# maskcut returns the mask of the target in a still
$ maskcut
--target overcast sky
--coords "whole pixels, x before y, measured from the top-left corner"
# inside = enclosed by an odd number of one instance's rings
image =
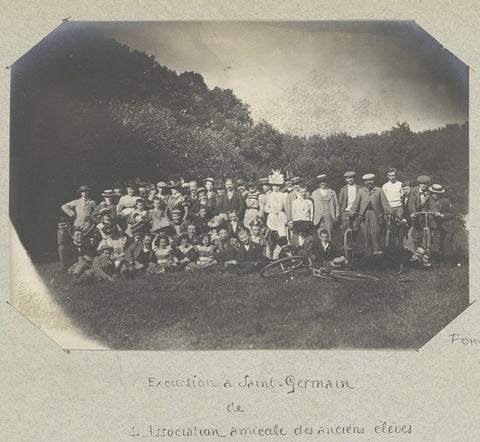
[[[264,22],[157,22],[153,23],[120,23],[95,25],[105,35],[111,37],[128,46],[154,56],[158,62],[178,72],[195,71],[202,75],[208,87],[231,88],[238,97],[251,106],[251,112],[255,122],[264,119],[280,130],[296,135],[327,134],[344,131],[353,135],[387,130],[399,122],[407,121],[413,131],[441,127],[448,123],[462,123],[468,120],[468,68],[412,22]]]

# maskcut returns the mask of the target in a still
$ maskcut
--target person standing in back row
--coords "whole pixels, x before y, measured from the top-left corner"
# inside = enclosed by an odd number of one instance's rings
[[[341,188],[339,194],[339,200],[340,214],[349,213],[355,200],[358,190],[360,187],[355,181],[356,173],[353,171],[348,171],[344,173],[346,185]],[[351,219],[351,223],[353,240],[355,241],[359,227],[358,220],[354,219]],[[347,215],[342,218],[342,231],[345,232],[348,226]]]
[[[374,185],[374,181],[375,175],[371,173],[363,176],[365,187],[359,189],[355,200],[352,206],[352,212],[356,212],[360,213],[359,217],[365,245],[365,255],[367,256],[381,250],[381,243],[380,239],[381,233],[381,225],[383,221],[381,215],[384,213],[391,213],[391,209],[382,189]]]
[[[326,174],[321,174],[317,176],[319,187],[314,191],[312,192],[311,199],[313,200],[314,208],[314,216],[313,221],[314,225],[317,229],[319,235],[322,230],[327,230],[330,238],[332,237],[334,224],[340,213],[338,200],[335,192],[327,186],[327,178]]]
[[[392,223],[392,228],[395,232],[395,242],[394,246],[399,247],[403,247],[403,240],[404,232],[403,227],[405,223],[404,211],[402,201],[402,182],[397,180],[397,170],[394,168],[390,168],[387,173],[388,181],[381,187],[384,193],[392,211],[393,216]]]

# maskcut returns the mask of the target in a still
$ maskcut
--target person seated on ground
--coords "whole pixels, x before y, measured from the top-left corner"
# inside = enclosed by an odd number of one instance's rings
[[[187,225],[187,234],[189,237],[190,243],[194,246],[200,243],[198,236],[197,227],[193,222],[189,222]]]
[[[328,231],[325,229],[320,231],[320,240],[321,241],[317,242],[318,246],[318,255],[317,259],[323,262],[327,262],[331,261],[335,258],[343,256],[339,249],[334,246],[331,242],[329,236]]]
[[[81,229],[84,233],[90,229],[95,224],[92,215],[96,208],[96,204],[94,200],[90,198],[91,187],[83,185],[76,191],[80,194],[79,198],[66,203],[61,206],[62,211],[72,219],[74,227]]]
[[[263,254],[262,247],[251,241],[250,231],[245,228],[238,233],[238,237],[240,245],[236,250],[235,248],[234,259],[225,262],[225,267],[232,269],[239,274],[243,274],[257,272],[263,268],[267,263],[268,261]]]
[[[153,242],[153,250],[157,259],[158,268],[157,273],[163,273],[167,271],[172,271],[174,267],[173,256],[173,250],[170,245],[170,241],[168,237],[164,234],[160,234]]]
[[[126,195],[121,196],[118,202],[116,210],[117,216],[125,218],[135,209],[135,203],[138,198],[140,198],[136,193],[136,186],[129,182],[126,186]]]
[[[197,227],[198,233],[201,234],[209,233],[210,229],[208,225],[209,220],[206,207],[202,206],[199,210],[198,214],[197,215],[193,220]]]
[[[88,268],[91,266],[94,256],[96,256],[96,251],[89,240],[84,238],[83,232],[80,227],[75,227],[70,238],[63,233],[58,235],[60,241],[58,250],[61,264],[63,270],[78,277]]]
[[[352,267],[355,268],[371,268],[380,270],[393,269],[398,270],[403,273],[411,269],[429,270],[433,268],[429,257],[424,247],[418,246],[414,253],[407,249],[403,249],[391,247],[386,248],[371,255],[357,258],[353,260]]]
[[[161,199],[155,196],[152,201],[153,206],[148,212],[147,218],[151,226],[151,229],[154,230],[164,227],[168,221],[166,218],[164,207]]]
[[[209,230],[208,234],[209,233],[212,243],[216,240],[220,238],[219,233],[219,228],[224,225],[223,221],[220,217],[216,216],[207,222],[207,223]]]
[[[172,230],[173,234],[169,236],[177,236],[177,237],[187,232],[187,221],[183,219],[182,215],[182,211],[179,209],[174,209],[170,212],[171,214],[171,223],[170,223]]]
[[[114,262],[111,258],[111,254],[113,253],[113,248],[107,245],[104,245],[99,248],[100,255],[95,257],[92,264],[92,268],[88,269],[83,273],[79,279],[79,281],[86,281],[90,280],[103,281],[113,281],[117,279],[116,267]]]
[[[184,233],[178,237],[179,246],[174,249],[173,254],[173,258],[174,264],[176,271],[187,270],[194,270],[196,266],[195,265],[198,259],[198,252],[196,248],[191,244],[188,234]]]
[[[236,240],[229,237],[227,227],[224,225],[220,225],[218,232],[218,237],[212,241],[214,248],[214,256],[218,262],[225,262],[234,259],[234,250],[237,244]]]
[[[138,223],[134,224],[131,228],[132,237],[128,236],[126,236],[125,250],[126,250],[134,243],[141,243],[144,234],[147,230],[147,225],[145,222],[141,221]]]
[[[245,227],[244,226],[239,220],[237,212],[234,210],[230,210],[232,211],[228,211],[228,215],[229,219],[226,224],[228,233],[231,238],[238,238],[238,232]]]
[[[284,248],[288,243],[286,237],[279,237],[277,230],[269,230],[266,236],[265,244],[263,247],[263,255],[270,260],[275,260],[280,259],[287,256],[285,253]]]
[[[260,245],[262,248],[265,247],[266,242],[264,229],[264,225],[260,218],[258,217],[257,217],[251,221],[250,224],[251,240],[256,243]]]
[[[318,265],[326,260],[322,258],[320,250],[322,246],[319,239],[314,235],[311,227],[305,224],[296,224],[296,235],[292,239],[292,249],[294,254],[308,258],[313,265]],[[327,240],[328,238],[328,231],[327,233]]]
[[[214,253],[215,247],[211,242],[210,236],[207,234],[203,234],[200,238],[200,244],[196,245],[197,250],[199,255],[196,263],[199,268],[206,268],[211,266],[217,263],[215,259]]]
[[[108,246],[112,248],[112,251],[110,255],[110,259],[116,264],[116,268],[120,268],[124,260],[127,238],[125,234],[117,228],[116,224],[109,224],[111,225],[106,225],[102,228],[102,232],[103,238],[100,243],[97,249],[100,252],[101,249]]]
[[[135,242],[129,246],[125,253],[125,258],[126,264],[122,267],[121,272],[125,277],[133,277],[144,272],[155,273],[157,269],[157,258],[152,248],[153,236],[151,233],[144,233],[141,243]]]

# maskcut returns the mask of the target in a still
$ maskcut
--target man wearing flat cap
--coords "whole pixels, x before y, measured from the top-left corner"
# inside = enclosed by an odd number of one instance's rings
[[[412,215],[417,212],[430,211],[430,191],[427,189],[431,182],[431,178],[427,175],[420,175],[417,179],[418,185],[411,189],[408,204],[408,210],[411,216]],[[424,217],[420,216],[416,216],[413,220],[413,224],[411,230],[411,234],[413,241],[414,250],[421,245],[423,237]]]
[[[359,213],[360,226],[363,234],[365,247],[365,256],[377,252],[381,250],[381,225],[383,222],[382,213],[391,213],[391,209],[384,193],[382,189],[374,185],[375,174],[369,173],[362,177],[365,187],[358,189],[356,198],[350,210]]]
[[[326,174],[321,174],[316,177],[320,185],[316,190],[312,192],[311,199],[313,200],[314,210],[313,224],[316,226],[319,235],[322,230],[327,230],[330,238],[332,238],[333,232],[334,224],[340,213],[338,200],[335,192],[327,186],[327,178]]]
[[[94,224],[92,216],[96,208],[96,204],[94,200],[89,197],[91,189],[88,185],[82,185],[77,191],[80,196],[79,198],[66,203],[61,206],[62,211],[70,217],[74,219],[74,226],[80,229],[84,233],[91,230]]]
[[[349,213],[354,202],[358,191],[360,187],[356,182],[355,184],[356,172],[352,171],[348,171],[344,173],[346,185],[341,188],[339,194],[339,200],[340,214]],[[359,229],[359,225],[357,220],[353,220],[352,225],[353,234],[353,238],[355,241],[356,234]],[[344,233],[348,225],[347,216],[344,216],[342,220],[342,230]]]

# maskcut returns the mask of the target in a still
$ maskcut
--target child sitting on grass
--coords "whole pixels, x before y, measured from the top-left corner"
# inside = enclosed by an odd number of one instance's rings
[[[195,247],[198,249],[199,256],[197,260],[197,264],[200,268],[204,268],[209,267],[217,263],[214,256],[214,251],[215,247],[211,242],[209,234],[203,234],[200,238],[201,243]]]
[[[198,259],[198,252],[196,248],[191,244],[189,236],[185,233],[178,238],[179,246],[174,250],[173,255],[174,266],[176,271],[189,270],[194,270],[196,266],[195,265]]]
[[[163,273],[167,271],[171,271],[174,267],[173,256],[173,251],[170,245],[169,238],[165,234],[161,233],[155,239],[153,243],[153,250],[157,259],[158,268],[156,273]]]
[[[218,238],[213,241],[214,249],[214,256],[218,262],[225,262],[229,260],[233,259],[234,253],[234,244],[229,236],[227,227],[225,225],[221,225],[218,230]]]

